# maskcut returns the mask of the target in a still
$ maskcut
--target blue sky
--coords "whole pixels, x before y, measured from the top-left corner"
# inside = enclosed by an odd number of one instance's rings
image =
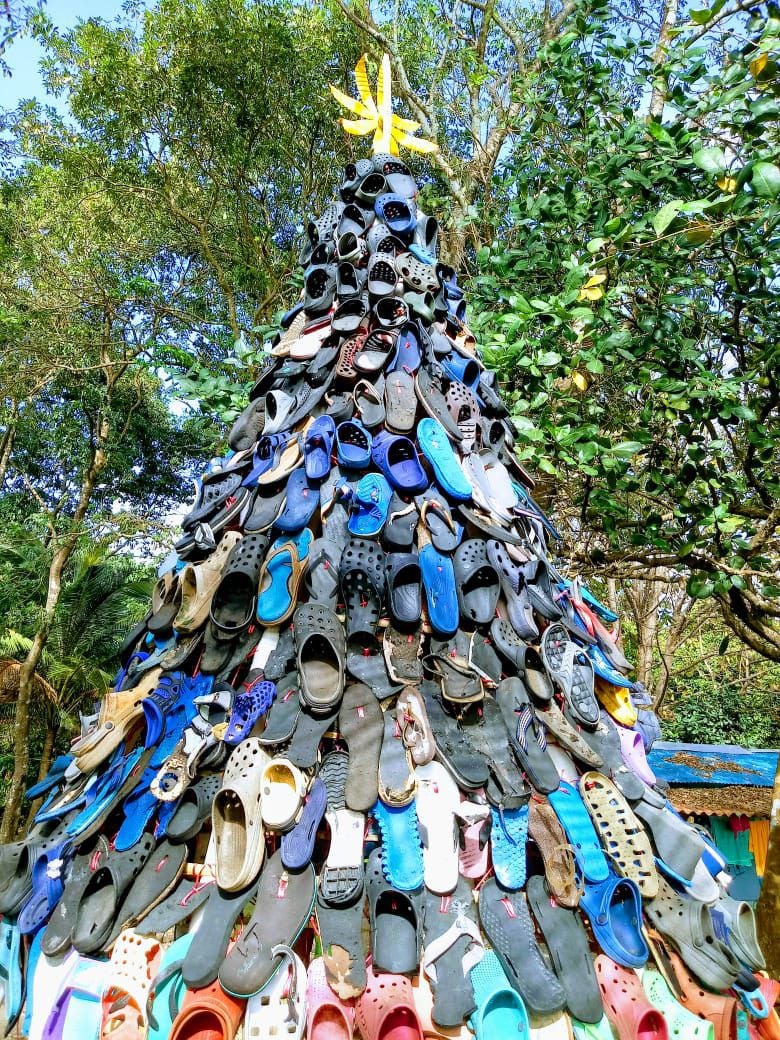
[[[45,91],[42,84],[38,65],[43,52],[37,42],[29,38],[21,38],[12,43],[4,57],[12,73],[10,77],[3,76],[0,80],[0,106],[10,108],[14,107],[20,99],[34,97],[45,98]],[[122,0],[48,0],[44,8],[48,15],[59,29],[66,29],[75,25],[78,21],[93,17],[100,17],[109,21],[121,12]]]

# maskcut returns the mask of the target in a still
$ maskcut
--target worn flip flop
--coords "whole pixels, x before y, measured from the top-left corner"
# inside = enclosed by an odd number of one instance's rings
[[[298,870],[306,866],[311,860],[313,854],[317,830],[325,812],[327,801],[327,791],[321,779],[317,777],[313,782],[305,798],[301,813],[294,827],[282,836],[281,847],[282,861],[288,869]]]
[[[566,995],[557,978],[546,965],[536,940],[534,926],[524,892],[507,893],[500,889],[495,879],[490,877],[480,889],[479,914],[484,932],[491,943],[510,981],[532,1012],[542,1015],[562,1010],[566,1003]]]
[[[379,794],[386,804],[396,807],[406,805],[412,800],[414,793],[414,781],[401,728],[396,719],[394,712],[388,709],[384,712],[382,745],[379,759],[378,782]]]
[[[432,1013],[433,1024],[444,1029],[456,1029],[477,1009],[470,972],[484,956],[484,944],[478,925],[476,907],[470,886],[463,878],[459,878],[455,889],[451,895],[437,895],[426,888],[423,909],[424,933],[424,953],[421,969],[430,980],[434,999]]]
[[[635,973],[627,970],[601,954],[595,959],[595,969],[606,1014],[617,1030],[620,1037],[631,1040],[668,1040],[668,1029],[663,1014],[649,1003],[639,980]]]
[[[190,926],[190,931],[205,941],[194,941],[186,955],[182,967],[182,976],[188,989],[195,990],[210,986],[216,980],[227,950],[235,923],[247,904],[255,899],[259,883],[257,877],[248,886],[236,892],[229,892],[214,884],[208,885],[208,896],[199,913],[195,927]]]
[[[457,501],[469,501],[472,496],[472,487],[458,462],[444,428],[436,419],[424,418],[417,425],[417,438],[420,449],[431,464],[439,487],[449,496]]]
[[[315,766],[321,739],[329,732],[335,730],[338,716],[338,710],[332,710],[328,713],[313,712],[308,706],[303,706],[298,714],[292,739],[286,753],[286,757],[292,764],[300,769],[309,770]]]
[[[366,885],[371,933],[371,945],[373,962],[377,969],[395,974],[415,974],[419,971],[422,939],[422,911],[421,894],[418,886],[413,889],[398,889],[385,876],[382,852],[376,848],[369,857],[366,868]]]
[[[132,928],[173,890],[184,870],[188,852],[184,845],[175,845],[164,839],[158,844],[129,888],[120,907],[105,946],[109,948],[125,929]]]
[[[154,838],[146,833],[138,843],[126,852],[112,851],[90,877],[81,893],[77,908],[72,938],[73,945],[80,953],[89,954],[103,949],[112,933],[122,899],[152,854],[155,844]]]
[[[557,816],[548,801],[534,794],[529,802],[529,836],[536,845],[542,857],[547,883],[557,902],[562,906],[573,908],[579,904],[580,890],[576,881],[574,856]]]
[[[408,434],[414,429],[417,407],[414,377],[410,369],[398,368],[389,374],[386,379],[385,392],[386,426],[391,430],[400,434]]]
[[[280,966],[279,956],[273,952],[281,943],[292,947],[310,918],[315,896],[315,876],[311,864],[301,871],[285,870],[280,852],[276,852],[266,863],[260,878],[255,909],[249,922],[228,954],[219,971],[219,980],[224,989],[233,996],[247,997],[260,991]]]
[[[496,690],[496,701],[502,713],[509,735],[510,744],[517,760],[536,790],[542,793],[554,792],[559,784],[559,778],[547,750],[545,730],[538,722],[526,688],[519,678],[513,677],[501,681]]]
[[[422,683],[420,688],[424,699],[426,711],[436,743],[438,759],[445,765],[455,778],[457,783],[465,790],[475,791],[484,788],[490,777],[489,765],[483,754],[470,744],[467,737],[459,727],[456,719],[444,708],[441,697],[435,684],[429,681]]]
[[[136,926],[136,931],[143,935],[162,935],[170,929],[191,917],[199,907],[203,905],[208,897],[210,888],[215,882],[211,875],[200,879],[183,878],[168,896],[159,903],[143,917]]]
[[[526,883],[526,846],[528,831],[528,805],[523,805],[513,809],[503,809],[491,808],[492,820],[490,835],[491,858],[495,875],[502,887],[510,891],[521,889]]]
[[[459,624],[459,616],[456,583],[452,559],[438,551],[432,544],[422,545],[419,554],[419,559],[423,589],[425,593],[428,617],[432,628],[441,637],[446,638],[455,634]]]
[[[287,743],[294,734],[301,706],[298,690],[299,685],[297,672],[293,671],[278,682],[276,698],[272,707],[268,714],[265,728],[258,738],[262,746],[272,746]]]
[[[349,768],[345,790],[345,802],[348,808],[360,812],[367,812],[377,800],[378,794],[377,780],[384,726],[384,716],[372,690],[363,683],[354,683],[346,688],[340,707],[338,724],[341,737],[346,741],[349,751]]]
[[[556,974],[565,992],[568,1011],[582,1022],[595,1023],[601,1019],[603,1010],[587,936],[581,920],[575,911],[561,906],[552,898],[543,878],[537,874],[528,879],[527,891],[529,903],[534,917],[542,931]]]
[[[417,501],[420,503],[420,522],[437,552],[448,554],[454,552],[460,542],[462,535],[462,529],[453,518],[445,500],[437,495],[433,488],[427,494]]]

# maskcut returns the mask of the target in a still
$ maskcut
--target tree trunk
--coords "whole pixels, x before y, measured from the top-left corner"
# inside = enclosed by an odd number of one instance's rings
[[[91,460],[83,479],[78,502],[71,523],[70,529],[53,555],[49,570],[46,600],[40,623],[27,656],[21,666],[19,688],[14,719],[13,736],[14,767],[7,795],[0,828],[0,842],[6,843],[12,840],[16,832],[24,791],[26,787],[29,762],[30,707],[35,683],[35,675],[49,636],[55,612],[60,598],[63,572],[77,544],[80,528],[89,507],[97,478],[106,463],[104,446],[108,438],[109,428],[108,420],[104,417],[98,424],[98,432]]]
[[[779,978],[780,974],[780,759],[779,761],[774,786],[769,844],[761,895],[757,905],[756,917],[758,929],[758,937],[767,962],[766,969],[770,977]]]
[[[653,57],[654,73],[649,108],[649,116],[660,120],[666,100],[668,84],[666,76],[658,70],[666,59],[667,48],[671,38],[671,34],[676,24],[678,13],[679,0],[664,0],[657,44]]]
[[[37,779],[38,783],[44,779],[50,769],[54,756],[54,752],[59,731],[59,725],[55,722],[48,724],[43,744]],[[26,829],[31,826],[35,815],[43,799],[39,798],[31,803],[27,816]]]

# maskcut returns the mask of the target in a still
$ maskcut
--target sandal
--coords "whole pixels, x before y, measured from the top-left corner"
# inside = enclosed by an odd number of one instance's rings
[[[477,920],[477,912],[471,889],[467,882],[456,875],[456,887],[451,896],[440,896],[427,889],[424,894],[424,954],[420,972],[430,979],[433,992],[432,1022],[443,1029],[457,1029],[476,1009],[471,972],[486,952]]]
[[[252,623],[255,609],[258,582],[268,541],[266,537],[258,534],[244,536],[233,548],[227,560],[219,583],[212,598],[209,614],[212,623],[223,638],[241,633]]]
[[[348,639],[357,633],[373,636],[380,619],[385,590],[385,554],[375,542],[353,537],[343,552],[340,564],[340,582],[346,610],[346,634]]]
[[[332,712],[340,702],[344,687],[346,648],[343,628],[336,614],[327,607],[316,603],[300,605],[295,611],[293,625],[301,700],[314,711],[327,714]]]
[[[255,616],[263,626],[282,625],[293,613],[296,606],[298,590],[305,568],[313,535],[307,527],[299,533],[288,537],[281,536],[272,543],[259,573]]]
[[[496,700],[502,712],[509,734],[509,741],[518,762],[537,791],[548,794],[559,787],[559,778],[548,752],[544,730],[539,724],[527,691],[521,680],[509,677],[501,682],[496,691]]]

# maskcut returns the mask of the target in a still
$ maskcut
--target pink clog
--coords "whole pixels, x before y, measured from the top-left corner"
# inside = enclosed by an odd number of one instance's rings
[[[367,987],[359,999],[356,1008],[356,1020],[362,1040],[424,1040],[424,1031],[415,1008],[414,995],[410,980],[405,976],[386,973],[376,975],[370,961],[367,965]]]
[[[353,1004],[344,1002],[330,987],[327,981],[323,959],[319,957],[310,963],[307,974],[306,1003],[307,1027],[307,1040],[351,1040],[354,1029],[355,1012]]]
[[[615,1027],[621,1040],[669,1040],[667,1024],[662,1013],[649,1003],[641,983],[636,973],[617,964],[604,954],[595,957],[596,973],[606,1014]]]

